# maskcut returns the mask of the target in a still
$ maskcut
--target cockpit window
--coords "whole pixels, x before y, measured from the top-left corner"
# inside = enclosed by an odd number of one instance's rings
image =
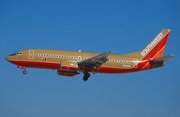
[[[20,51],[18,52],[13,53],[16,55],[22,55],[22,52]]]

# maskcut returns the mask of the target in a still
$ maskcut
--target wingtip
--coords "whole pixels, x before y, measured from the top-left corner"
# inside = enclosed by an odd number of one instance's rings
[[[173,57],[176,55],[174,54],[169,55],[172,57]]]
[[[107,53],[113,53],[113,51],[107,51]]]

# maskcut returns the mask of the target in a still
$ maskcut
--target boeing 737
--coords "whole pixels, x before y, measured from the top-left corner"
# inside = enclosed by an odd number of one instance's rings
[[[136,72],[140,71],[147,70],[164,66],[167,60],[174,56],[173,54],[166,56],[162,57],[166,44],[170,31],[169,29],[163,29],[152,40],[143,49],[139,51],[127,54],[121,55],[115,55],[112,51],[108,51],[104,53],[100,54],[94,53],[89,53],[78,51],[80,52],[71,51],[53,50],[35,49],[21,50],[10,55],[6,57],[6,60],[14,64],[19,68],[23,68],[23,74],[27,74],[26,68],[41,68],[48,69],[57,70],[57,74],[63,76],[69,76],[71,77],[81,73],[85,74],[84,75],[82,80],[87,81],[90,76],[90,72],[95,74],[100,73],[114,74],[125,73]]]

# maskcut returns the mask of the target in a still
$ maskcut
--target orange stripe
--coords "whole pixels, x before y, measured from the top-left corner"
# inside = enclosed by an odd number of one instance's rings
[[[162,56],[165,46],[163,46],[162,49],[161,49],[156,53],[157,54],[152,57],[153,59],[162,57]],[[144,66],[144,68],[143,66],[141,70],[144,70],[152,68],[151,67],[149,63],[148,61]]]
[[[154,59],[157,58],[161,58],[163,54],[164,50],[164,46],[163,49],[162,49],[155,55]]]

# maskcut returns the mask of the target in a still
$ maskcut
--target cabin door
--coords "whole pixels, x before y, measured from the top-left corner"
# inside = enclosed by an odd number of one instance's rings
[[[137,58],[133,58],[133,67],[136,68],[137,68],[138,64],[138,59]]]
[[[34,50],[29,50],[29,57],[27,58],[31,59],[34,59]]]

